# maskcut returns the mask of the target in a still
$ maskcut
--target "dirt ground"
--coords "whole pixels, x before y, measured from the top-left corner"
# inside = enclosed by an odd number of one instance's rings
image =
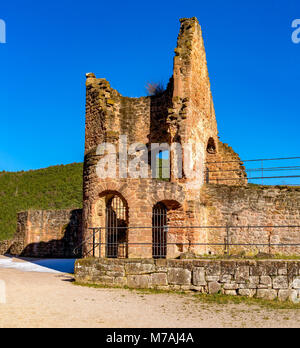
[[[138,327],[154,328],[215,327],[300,327],[300,310],[280,310],[268,309],[257,306],[252,306],[236,304],[228,304],[224,305],[200,303],[193,296],[173,294],[145,294],[135,291],[116,289],[99,289],[77,286],[71,283],[72,277],[66,274],[60,274],[25,272],[14,269],[0,269],[0,280],[5,282],[6,288],[6,304],[0,304],[0,327],[12,328],[19,327],[107,327],[114,328],[125,327],[129,328]]]

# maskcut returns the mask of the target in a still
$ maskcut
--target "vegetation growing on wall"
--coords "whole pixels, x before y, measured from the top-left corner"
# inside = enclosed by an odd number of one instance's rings
[[[82,177],[83,167],[82,163],[73,163],[73,164],[53,166],[48,168],[37,170],[33,170],[25,172],[0,172],[0,240],[8,239],[12,238],[16,230],[17,220],[17,212],[33,209],[61,209],[82,208]]]

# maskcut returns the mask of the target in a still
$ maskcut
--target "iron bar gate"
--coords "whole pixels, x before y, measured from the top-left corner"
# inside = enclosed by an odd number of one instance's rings
[[[285,248],[287,253],[287,249],[294,248],[295,255],[300,255],[300,225],[277,225],[273,226],[267,225],[246,225],[236,226],[232,225],[220,226],[171,226],[161,224],[166,221],[165,211],[156,210],[158,214],[153,216],[154,226],[127,226],[121,227],[111,226],[110,228],[104,227],[89,228],[93,232],[87,239],[82,241],[74,250],[74,254],[85,245],[86,249],[85,255],[97,257],[127,257],[128,253],[128,247],[143,248],[152,247],[153,258],[164,258],[168,256],[168,246],[186,246],[188,249],[194,246],[209,246],[220,247],[220,252],[216,255],[226,254],[228,255],[232,253],[232,248],[237,247],[254,248],[252,247],[267,249],[269,254],[276,249],[277,252]],[[275,239],[271,241],[270,235],[262,237],[258,240],[251,243],[244,242],[240,239],[233,238],[235,229],[262,230],[267,230],[271,228],[275,230],[288,229],[299,235],[299,242],[281,243]],[[170,243],[168,240],[168,234],[173,232],[177,229],[184,230],[184,229],[195,230],[223,230],[220,235],[219,242],[184,242],[174,239]],[[128,229],[133,233],[140,231],[152,230],[153,242],[128,242],[127,235]],[[103,241],[102,237],[106,229],[106,235],[108,231],[112,231],[109,241]],[[126,242],[122,243],[119,237],[121,234],[126,235]],[[100,252],[102,246],[106,248],[106,255]],[[119,231],[119,233],[114,232]]]
[[[117,196],[113,196],[107,203],[106,212],[106,257],[111,258],[116,258],[127,257],[127,227],[128,223],[127,214],[127,209],[121,198]]]
[[[167,254],[167,210],[166,206],[162,203],[158,203],[158,204],[154,206],[153,210],[152,219],[152,258],[166,258]]]

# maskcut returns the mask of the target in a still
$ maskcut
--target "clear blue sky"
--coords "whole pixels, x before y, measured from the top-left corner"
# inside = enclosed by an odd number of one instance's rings
[[[0,1],[0,18],[7,23],[7,44],[0,44],[0,113],[1,117],[0,140],[0,170],[25,170],[82,161],[84,146],[85,72],[94,72],[99,77],[106,77],[124,96],[140,96],[145,94],[145,86],[148,81],[162,81],[167,82],[172,73],[172,63],[179,26],[179,18],[196,16],[202,26],[207,53],[208,65],[221,140],[233,146],[243,159],[300,155],[299,117],[300,113],[299,97],[300,65],[300,44],[293,44],[291,39],[293,19],[300,18],[300,0],[198,1],[107,1],[95,0],[85,1],[63,0],[41,1],[34,0],[20,1]]]

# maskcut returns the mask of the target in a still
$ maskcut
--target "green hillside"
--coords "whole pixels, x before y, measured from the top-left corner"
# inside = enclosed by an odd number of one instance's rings
[[[16,216],[18,212],[30,209],[57,209],[82,208],[82,177],[83,167],[82,163],[73,163],[75,164],[60,165],[38,170],[33,170],[25,172],[0,172],[0,240],[9,239],[13,236],[16,230],[16,225],[17,221]]]

